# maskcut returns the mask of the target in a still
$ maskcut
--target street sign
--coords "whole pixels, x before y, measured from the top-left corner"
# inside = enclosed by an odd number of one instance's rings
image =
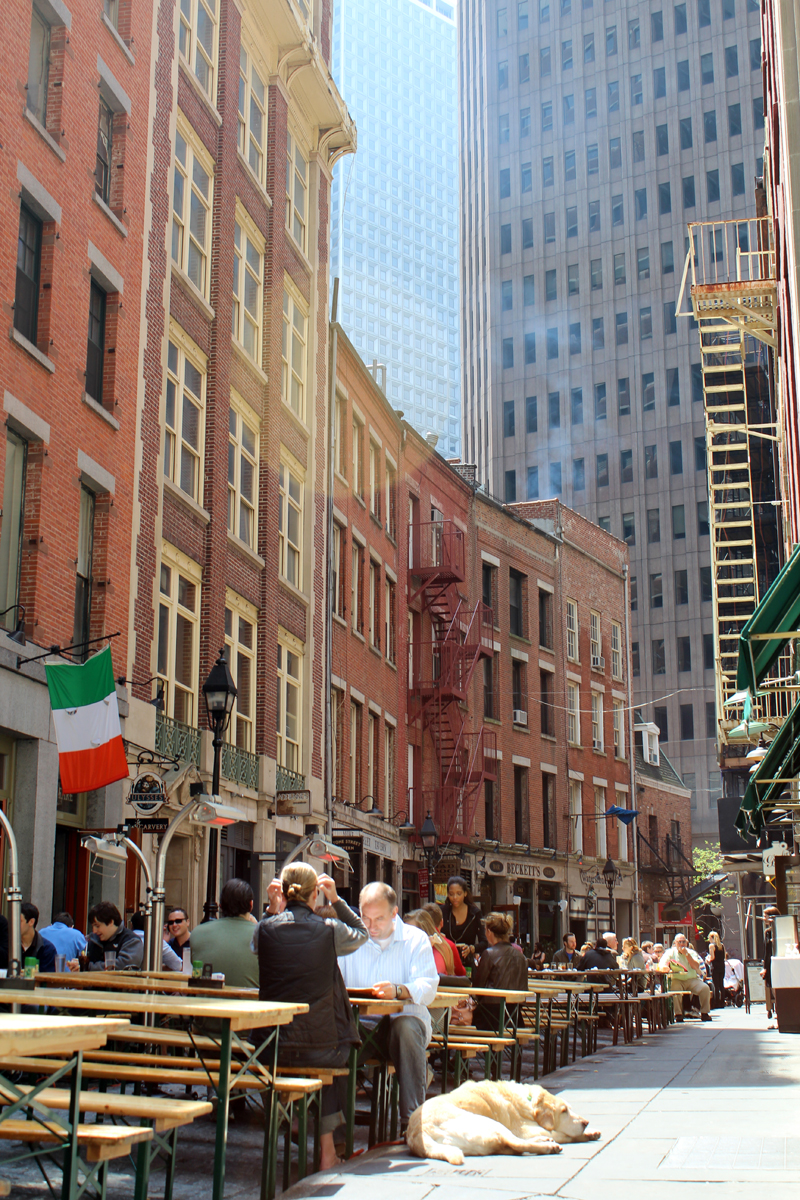
[[[427,900],[429,881],[429,872],[427,868],[420,867],[418,874],[418,884],[420,897]]]
[[[169,824],[169,818],[147,817],[139,817],[125,820],[124,825],[129,829],[136,829],[154,834],[166,832]]]

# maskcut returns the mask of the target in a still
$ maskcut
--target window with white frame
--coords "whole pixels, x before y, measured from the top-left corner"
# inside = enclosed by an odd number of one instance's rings
[[[613,722],[613,732],[615,756],[621,759],[625,757],[624,705],[622,701],[614,699],[612,708]]]
[[[363,573],[363,565],[364,551],[362,546],[353,540],[352,546],[351,565],[351,626],[354,632],[361,633],[363,624],[362,603]]]
[[[578,661],[578,611],[577,602],[568,599],[566,605],[567,658],[571,661]]]
[[[604,749],[603,738],[603,694],[592,690],[591,697],[592,731],[592,740],[593,748],[601,751]]]
[[[361,794],[361,757],[360,752],[362,706],[355,701],[351,700],[350,709],[349,769],[349,782],[348,787],[350,804],[355,805],[363,798]]]
[[[379,721],[376,714],[370,711],[368,715],[367,778],[367,795],[373,799],[371,807],[375,807],[378,803],[379,759],[378,755]]]
[[[228,530],[252,549],[256,549],[257,539],[258,461],[259,430],[256,415],[246,409],[243,401],[235,406],[232,402],[229,413],[228,481]]]
[[[384,759],[383,782],[384,786],[383,797],[384,802],[383,807],[385,816],[391,815],[396,809],[395,785],[396,775],[396,765],[395,761],[396,747],[396,729],[385,720],[384,727]]]
[[[598,667],[602,650],[602,646],[600,628],[600,614],[593,611],[590,614],[590,647],[591,663],[592,667]]]
[[[261,359],[261,327],[264,243],[249,220],[245,220],[242,210],[237,215],[234,227],[234,257],[233,282],[232,335],[243,347],[247,355],[259,366]]]
[[[162,686],[165,715],[188,726],[195,726],[197,717],[197,706],[200,594],[201,568],[172,547],[163,545],[159,577],[159,597],[157,651],[157,674]]]
[[[622,862],[628,861],[628,827],[624,822],[617,821],[618,841],[617,858]],[[618,806],[626,809],[629,807],[626,793],[618,791],[615,796],[615,801]]]
[[[295,587],[302,588],[302,501],[303,485],[299,475],[292,470],[288,464],[281,462],[279,466],[279,573]]]
[[[605,814],[606,810],[606,787],[596,785],[594,790],[595,802],[596,852],[596,857],[605,859],[607,855],[607,831]]]
[[[180,5],[179,50],[210,100],[214,103],[218,6],[218,0],[181,0]]]
[[[352,424],[352,438],[353,490],[358,496],[363,498],[364,487],[363,482],[363,464],[362,460],[363,448],[363,423],[354,414]]]
[[[299,642],[287,634],[280,634],[277,648],[276,759],[278,765],[297,773],[301,773],[302,750],[302,656]]]
[[[212,200],[213,192],[213,161],[180,114],[176,131],[173,182],[173,208],[171,250],[172,259],[198,289],[204,298],[208,298]]]
[[[237,696],[226,735],[227,740],[241,749],[255,753],[256,667],[256,649],[257,611],[254,606],[232,591],[226,590],[225,639],[230,669],[237,687]]]
[[[287,133],[286,185],[286,227],[302,250],[306,250],[308,172],[308,164],[296,140],[291,133]]]
[[[611,663],[612,677],[616,679],[622,679],[622,631],[620,623],[611,621]]]
[[[343,751],[342,738],[342,725],[344,698],[343,692],[333,687],[330,694],[331,712],[332,777],[332,794],[333,798],[340,801],[344,799],[341,792],[342,782],[342,755]]]
[[[380,520],[381,497],[380,492],[380,449],[376,443],[370,440],[369,451],[369,499],[370,513]]]
[[[345,593],[344,588],[345,556],[345,529],[334,521],[333,532],[332,559],[333,573],[332,587],[333,591],[332,598],[332,605],[333,611],[338,617],[345,618]]]
[[[284,288],[283,303],[282,347],[282,398],[301,420],[305,420],[306,341],[307,318],[294,294]]]
[[[165,407],[164,475],[197,503],[202,503],[202,465],[204,430],[204,413],[206,374],[206,361],[200,350],[173,324],[168,342]]]
[[[346,403],[342,398],[337,396],[335,412],[335,467],[339,475],[345,477],[345,435]]]
[[[575,745],[580,745],[580,695],[578,683],[568,682],[567,687],[567,696],[568,704],[567,711],[568,733],[568,743]]]
[[[569,787],[569,810],[571,833],[571,851],[578,854],[583,853],[583,827],[581,782],[574,780],[570,780]]]
[[[380,638],[379,634],[380,626],[380,568],[371,558],[369,564],[369,641],[371,646],[380,647]]]
[[[387,577],[385,581],[384,592],[384,626],[385,630],[384,643],[384,652],[387,659],[391,664],[396,662],[396,624],[395,601],[396,587],[394,582]]]
[[[267,112],[265,83],[255,65],[252,56],[244,45],[240,45],[239,103],[238,108],[238,136],[239,150],[243,158],[247,161],[260,183],[264,183]]]
[[[385,462],[385,526],[387,534],[396,542],[397,530],[396,497],[397,477],[396,468],[387,458]]]

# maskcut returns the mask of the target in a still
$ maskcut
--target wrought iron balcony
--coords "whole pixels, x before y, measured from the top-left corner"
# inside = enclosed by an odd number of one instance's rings
[[[259,766],[259,756],[239,747],[225,743],[222,748],[221,757],[221,775],[226,779],[231,780],[254,790],[258,790]]]
[[[193,763],[196,767],[200,767],[200,731],[164,715],[156,712],[155,741],[155,752],[176,759],[182,763]]]
[[[293,771],[285,767],[278,765],[276,769],[276,790],[280,792],[301,791],[305,790],[306,784],[304,775]]]

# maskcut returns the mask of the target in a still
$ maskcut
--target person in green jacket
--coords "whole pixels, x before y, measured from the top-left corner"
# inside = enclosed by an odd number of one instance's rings
[[[224,973],[226,986],[259,988],[258,960],[251,948],[254,926],[252,911],[254,896],[251,886],[245,881],[233,878],[224,884],[220,896],[220,918],[200,924],[192,930],[190,940],[191,959],[211,966],[213,973]]]

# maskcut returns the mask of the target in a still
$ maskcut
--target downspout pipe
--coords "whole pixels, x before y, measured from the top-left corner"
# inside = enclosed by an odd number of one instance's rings
[[[335,452],[336,412],[336,387],[338,336],[337,316],[338,308],[339,277],[333,279],[333,291],[331,307],[331,333],[329,365],[330,384],[329,399],[329,425],[327,443],[327,522],[326,597],[324,613],[325,625],[324,717],[325,721],[325,790],[326,836],[331,840],[333,835],[333,794],[332,699],[332,614],[334,605],[333,586],[333,563]]]
[[[633,935],[638,945],[640,941],[640,884],[638,846],[638,818],[634,816],[632,830],[634,870]],[[625,616],[625,631],[628,689],[628,694],[632,700],[632,672],[630,628],[629,579],[629,567],[626,563],[623,567],[623,592]],[[630,807],[636,809],[635,754],[634,725],[633,706],[628,705],[628,738],[630,773]],[[627,838],[627,829],[624,834]]]

